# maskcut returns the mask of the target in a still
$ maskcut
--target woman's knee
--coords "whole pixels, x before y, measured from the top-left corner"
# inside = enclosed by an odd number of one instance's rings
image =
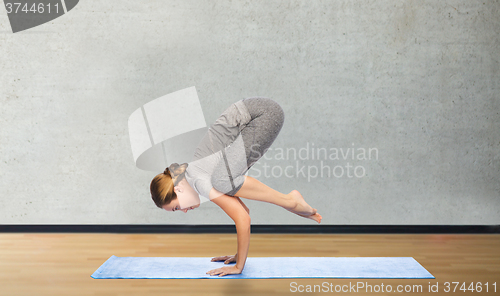
[[[284,122],[285,117],[284,112],[281,106],[277,103],[276,104],[275,110],[274,113],[275,113],[277,122],[282,126]]]
[[[280,104],[275,101],[271,99],[265,99],[266,101],[265,106],[266,104],[265,108],[270,117],[272,117],[277,123],[281,125],[284,123],[284,119],[285,117],[284,112]]]

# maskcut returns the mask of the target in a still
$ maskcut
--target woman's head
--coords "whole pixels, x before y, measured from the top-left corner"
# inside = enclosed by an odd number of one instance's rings
[[[150,190],[152,198],[155,203],[157,207],[161,208],[165,205],[170,204],[172,201],[177,199],[177,195],[174,189],[178,184],[180,182],[184,179],[185,171],[188,165],[187,163],[181,164],[173,163],[162,173],[154,177],[152,181],[150,186]]]

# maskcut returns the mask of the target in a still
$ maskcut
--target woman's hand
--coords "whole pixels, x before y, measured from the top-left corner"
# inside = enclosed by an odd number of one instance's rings
[[[223,256],[215,257],[210,260],[213,262],[217,262],[224,261],[224,264],[227,264],[232,263],[237,261],[238,256],[237,254],[233,256]]]
[[[230,274],[241,274],[242,270],[236,267],[236,265],[231,265],[233,266],[227,266],[220,268],[208,271],[206,274],[215,275],[219,274],[219,277]]]

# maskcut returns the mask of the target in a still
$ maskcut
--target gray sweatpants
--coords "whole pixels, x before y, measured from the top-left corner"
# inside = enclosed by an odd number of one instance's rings
[[[260,159],[272,144],[282,128],[284,121],[284,114],[280,105],[271,99],[260,98],[246,98],[230,106],[210,128],[208,133],[201,142],[195,154],[195,159],[203,158],[210,154],[222,153],[211,171],[210,182],[212,187],[225,194],[233,196],[242,187],[245,178],[244,174],[250,169],[252,165]]]

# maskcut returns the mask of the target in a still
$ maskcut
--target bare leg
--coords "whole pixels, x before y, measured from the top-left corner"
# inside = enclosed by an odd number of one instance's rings
[[[253,200],[268,202],[282,207],[289,211],[306,218],[312,219],[319,223],[322,218],[317,212],[316,210],[307,204],[300,193],[296,190],[291,191],[289,194],[283,194],[271,188],[254,178],[245,175],[245,180],[241,188],[235,195],[241,197]]]

